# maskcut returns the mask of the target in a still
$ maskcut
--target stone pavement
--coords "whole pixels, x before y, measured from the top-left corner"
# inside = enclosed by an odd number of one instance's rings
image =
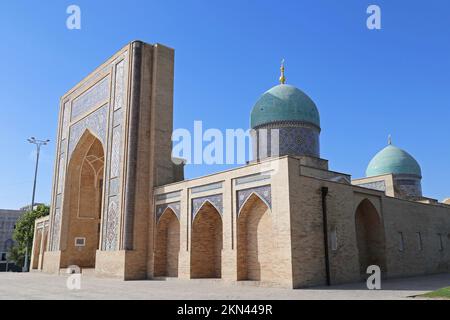
[[[202,299],[217,299],[221,300],[242,299],[254,300],[263,299],[271,300],[284,299],[292,300],[315,299],[335,299],[339,300],[366,299],[412,299],[410,297],[443,287],[450,286],[450,274],[445,274],[386,280],[382,281],[382,290],[367,290],[364,283],[359,283],[307,289],[292,290],[279,288],[272,288],[222,282],[221,280],[180,280],[176,279],[143,281],[123,281],[116,279],[97,278],[90,274],[81,276],[81,290],[69,290],[66,285],[67,275],[52,275],[40,273],[0,273],[0,299],[175,299],[179,300]]]

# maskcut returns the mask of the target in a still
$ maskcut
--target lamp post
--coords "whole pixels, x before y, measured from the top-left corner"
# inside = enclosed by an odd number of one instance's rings
[[[50,140],[39,140],[34,137],[30,137],[32,138],[27,139],[29,143],[34,144],[36,145],[36,149],[37,151],[35,168],[34,179],[32,195],[32,199],[30,209],[31,212],[33,210],[35,201],[35,197],[36,185],[38,168],[40,151],[41,146],[46,145],[47,145]],[[23,269],[24,272],[28,271],[28,258],[29,254],[28,250],[29,244],[27,239],[25,255],[25,259]]]

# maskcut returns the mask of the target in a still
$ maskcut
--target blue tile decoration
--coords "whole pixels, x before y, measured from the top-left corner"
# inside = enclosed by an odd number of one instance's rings
[[[107,119],[108,109],[110,105],[106,104],[85,118],[72,125],[70,129],[69,146],[69,160],[71,157],[72,153],[76,146],[83,133],[88,129],[101,141],[103,146],[106,146]]]
[[[223,215],[223,195],[221,194],[215,194],[217,195],[213,195],[202,197],[192,199],[192,221],[194,221],[196,215],[203,205],[204,203],[208,202],[215,207],[221,216]]]
[[[407,198],[418,198],[422,197],[422,193],[421,180],[418,178],[412,178],[408,176],[404,175],[399,175],[401,176],[396,176],[394,179],[394,184],[396,191],[399,195],[399,196]]]
[[[252,194],[256,194],[257,195],[267,204],[270,209],[272,208],[271,189],[271,185],[267,185],[263,186],[246,189],[240,190],[237,191],[237,213],[239,217],[240,211],[245,203]]]
[[[367,183],[357,184],[358,186],[374,190],[382,191],[386,191],[386,187],[384,179],[380,181],[375,181]]]
[[[108,76],[103,79],[97,83],[92,87],[78,97],[74,99],[72,103],[71,114],[71,121],[82,115],[86,113],[93,108],[99,105],[100,103],[108,101],[110,89],[109,90],[110,77]]]
[[[161,217],[168,207],[169,208],[175,213],[179,220],[180,218],[180,202],[178,201],[176,202],[169,203],[158,205],[156,207],[156,221],[158,222]]]
[[[261,159],[270,156],[282,156],[286,155],[297,156],[310,156],[320,158],[320,142],[319,137],[320,133],[320,129],[317,127],[308,123],[289,121],[291,122],[286,122],[274,123],[258,127],[254,136],[256,135],[257,143],[258,158]],[[272,141],[273,139],[275,144],[278,140],[278,148],[272,145]]]

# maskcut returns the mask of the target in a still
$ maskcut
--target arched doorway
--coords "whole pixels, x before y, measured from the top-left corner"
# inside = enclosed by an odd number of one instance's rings
[[[62,240],[61,267],[67,267],[71,265],[76,265],[82,268],[95,268],[95,263],[96,251],[99,247],[102,203],[103,199],[104,163],[104,153],[102,143],[90,131],[86,130],[80,139],[72,154],[66,175],[63,217],[63,226],[66,230],[64,238]]]
[[[191,278],[221,278],[221,258],[223,243],[222,224],[222,220],[220,215],[216,208],[209,202],[205,202],[199,210],[193,221],[192,229],[191,252]]]
[[[385,244],[383,228],[380,217],[376,209],[368,199],[364,199],[357,207],[355,215],[356,237],[358,250],[360,269],[360,274],[363,279],[367,278],[367,267],[371,265],[376,265],[380,267],[382,272],[386,272],[385,265]]]
[[[266,203],[256,194],[252,194],[247,200],[240,211],[237,226],[237,250],[238,280],[273,281],[274,275],[272,267],[276,260],[274,255],[275,250],[270,210]]]
[[[155,271],[154,269],[155,276],[178,277],[178,261],[180,246],[180,224],[178,219],[174,212],[169,208],[167,208],[162,215],[157,223],[155,257]]]

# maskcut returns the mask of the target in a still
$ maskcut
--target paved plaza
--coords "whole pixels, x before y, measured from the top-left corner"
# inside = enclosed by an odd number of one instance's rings
[[[271,300],[284,299],[292,300],[317,299],[349,300],[356,299],[412,299],[411,297],[450,285],[450,274],[443,274],[382,281],[382,290],[367,290],[364,283],[349,284],[329,287],[317,287],[309,289],[292,290],[280,288],[259,287],[246,284],[240,284],[226,283],[220,280],[180,280],[176,279],[143,281],[123,281],[115,279],[98,278],[90,274],[81,276],[81,290],[69,290],[66,284],[68,275],[52,275],[40,273],[0,273],[0,299],[155,299],[173,299],[180,300],[203,299],[229,300],[242,299],[254,300],[263,299]]]

